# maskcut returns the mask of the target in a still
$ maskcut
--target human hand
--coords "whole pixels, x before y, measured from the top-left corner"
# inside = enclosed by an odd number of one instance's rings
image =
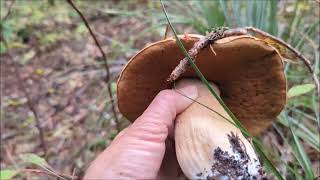
[[[192,102],[191,100],[172,90],[164,90],[159,93],[141,116],[130,126],[118,134],[114,140],[92,163],[88,169],[84,178],[85,179],[154,179],[163,177],[170,178],[182,176],[178,169],[180,169],[176,158],[173,140],[174,122],[175,116],[185,110]],[[192,86],[188,86],[178,90],[192,99],[196,99],[198,95],[196,87]]]

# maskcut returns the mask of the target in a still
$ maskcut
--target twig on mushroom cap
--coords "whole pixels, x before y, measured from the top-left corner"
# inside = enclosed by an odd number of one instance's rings
[[[214,43],[217,40],[226,37],[236,35],[243,35],[248,33],[245,29],[230,29],[226,27],[220,27],[222,28],[217,28],[212,31],[195,43],[192,48],[188,51],[189,56],[195,61],[195,59],[199,52],[204,48],[210,44]],[[167,81],[172,82],[178,79],[181,75],[181,74],[185,72],[187,67],[188,67],[188,61],[187,57],[183,58],[180,62],[172,72],[169,77]],[[214,50],[213,53],[215,53]]]
[[[311,63],[305,56],[290,45],[285,42],[282,40],[272,35],[257,28],[253,27],[245,27],[243,28],[228,29],[224,28],[219,29],[219,28],[214,30],[194,44],[192,48],[188,51],[188,53],[193,60],[193,62],[200,50],[204,48],[208,45],[219,39],[226,37],[237,35],[244,35],[249,33],[247,32],[250,32],[258,34],[264,37],[268,38],[277,43],[283,46],[293,53],[296,57],[302,61],[307,68],[313,79],[316,87],[316,90],[319,102],[320,104],[320,84],[317,75],[313,69]],[[180,62],[172,72],[169,78],[168,79],[169,82],[172,82],[178,79],[181,75],[181,74],[185,72],[187,67],[188,67],[188,61],[186,57],[185,58],[180,61]]]
[[[315,87],[316,85],[316,90],[319,102],[320,104],[320,84],[317,75],[312,68],[311,62],[301,53],[294,48],[293,47],[282,40],[272,35],[257,28],[253,27],[245,27],[242,29],[245,29],[250,32],[256,33],[265,37],[271,38],[274,41],[284,46],[288,49],[293,53],[294,53],[296,57],[302,61],[307,68],[310,74],[311,74],[314,81]]]
[[[109,83],[108,82],[110,78],[110,72],[106,55],[103,50],[100,44],[92,30],[88,22],[82,13],[76,6],[73,2],[72,0],[66,0],[70,5],[78,14],[84,23],[93,39],[101,54],[103,58],[105,66],[106,72],[107,72],[106,77],[106,81],[108,85],[108,90],[109,96],[111,100],[112,111],[114,116],[117,130],[119,133],[121,130],[120,123],[118,118],[115,106],[114,97],[113,99],[111,84]]]
[[[168,23],[166,26],[164,35],[163,40],[167,38],[170,31],[170,28]]]

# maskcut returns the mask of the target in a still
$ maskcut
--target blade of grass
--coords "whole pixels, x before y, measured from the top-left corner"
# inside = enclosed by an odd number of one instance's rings
[[[258,14],[259,10],[258,9],[257,2],[258,1],[254,0],[250,3],[252,3],[252,6],[253,8],[251,12],[252,12],[251,16],[253,24],[254,27],[258,27],[258,18],[259,18]]]
[[[246,138],[250,137],[253,141],[254,146],[256,150],[262,159],[268,169],[270,169],[278,178],[282,180],[283,178],[279,172],[274,166],[270,160],[267,157],[262,150],[261,143],[255,138],[251,136],[251,135],[244,127],[241,123],[229,109],[225,104],[221,98],[216,94],[209,83],[195,64],[192,60],[187,51],[180,40],[175,29],[174,28],[169,19],[163,3],[162,4],[162,0],[160,0],[160,2],[162,6],[163,11],[165,15],[169,25],[176,38],[176,42],[187,58],[190,64],[195,71],[197,75],[206,86],[213,96],[217,99],[220,104],[232,119],[237,127],[238,127]]]
[[[134,37],[134,39],[138,39],[146,35],[146,33],[150,32],[156,29],[161,27],[165,27],[167,25],[167,21],[165,21],[165,22],[161,20],[161,21],[156,24],[153,25],[147,28],[146,28]],[[184,20],[180,21],[181,20],[175,20],[174,22],[179,24],[183,24],[190,25],[192,24],[191,21]]]
[[[235,25],[237,26],[235,27],[241,26],[243,25],[241,19],[242,21],[240,12],[241,8],[241,1],[235,0],[233,0],[231,4],[232,5],[232,9],[233,15],[236,21]]]
[[[306,178],[311,180],[314,179],[314,176],[310,160],[304,149],[301,144],[299,139],[296,134],[293,128],[292,122],[289,119],[289,117],[286,110],[285,110],[284,114],[290,129],[292,136],[293,137],[291,145],[294,151],[294,154],[300,164],[304,170],[306,177]]]
[[[294,175],[294,178],[292,179],[299,180],[304,180],[304,177],[303,176],[298,173],[300,173],[299,170],[295,164],[292,166],[294,166],[293,168],[288,165],[287,163],[283,162],[281,163],[284,164],[289,171]]]
[[[310,136],[309,136],[305,133],[303,131],[297,130],[296,132],[297,138],[298,136],[301,140],[302,139],[309,145],[319,153],[320,151],[320,146],[319,141],[315,141],[315,140],[310,138]],[[318,137],[319,139],[319,136]]]
[[[317,93],[315,93],[317,92],[313,93],[312,98],[312,104],[315,114],[318,124],[318,132],[320,132],[320,107],[319,102],[320,104],[319,100],[317,103]],[[314,54],[315,64],[314,62],[315,69],[315,73],[318,77],[320,73],[320,60],[319,49],[319,45],[317,50],[317,48],[314,48]]]
[[[320,21],[315,22],[314,24],[307,28],[308,29],[304,32],[306,33],[302,32],[300,32],[304,34],[304,35],[303,38],[299,38],[299,40],[296,46],[296,48],[300,50],[303,44],[304,46],[304,43],[303,43],[306,39],[306,37],[311,37],[311,36],[314,31],[315,31],[316,27],[319,27]],[[311,39],[313,38],[309,38]]]
[[[278,32],[278,24],[276,23],[277,21],[277,7],[278,1],[276,0],[272,0],[268,2],[270,3],[269,10],[269,22],[267,24],[269,25],[268,30],[269,33],[276,36]]]
[[[295,135],[294,131],[291,130],[291,132],[293,136],[293,140],[291,144],[293,148],[295,153],[294,153],[299,163],[302,167],[304,170],[306,177],[306,179],[310,179],[310,180],[314,179],[314,176],[311,163],[309,158],[301,144],[299,138]]]
[[[299,170],[297,165],[295,164],[292,165],[295,167],[293,167],[292,171],[295,176],[294,179],[296,178],[296,179],[300,180],[304,180],[304,178],[299,174]]]
[[[255,1],[256,5],[257,9],[256,7],[257,14],[256,23],[256,27],[259,27],[259,29],[262,29],[262,17],[264,13],[263,9],[264,11],[263,6],[265,1]]]
[[[210,29],[207,27],[210,27],[209,23],[204,17],[206,16],[204,10],[205,8],[211,8],[207,6],[204,8],[199,8],[197,1],[166,1],[172,4],[174,5],[172,7],[171,5],[173,11],[178,12],[175,14],[178,14],[182,19],[186,19],[186,17],[189,17],[189,25],[191,25],[195,30],[199,32],[204,33]],[[189,11],[189,9],[192,7],[194,11],[194,12]],[[210,11],[211,13],[214,11]]]
[[[261,5],[261,14],[259,22],[260,21],[259,23],[262,30],[267,31],[267,24],[266,22],[267,12],[266,10],[268,5],[268,1],[260,1]]]
[[[289,117],[291,123],[294,123],[291,125],[293,125],[298,128],[302,130],[303,132],[309,136],[315,141],[319,141],[318,145],[319,144],[320,147],[320,140],[317,138],[320,137],[316,134],[315,134],[316,132],[315,131],[317,130],[311,129],[307,127],[302,123],[298,122],[296,119]]]
[[[282,39],[290,44],[292,43],[288,40],[292,40],[289,38],[292,36],[292,32],[295,27],[296,27],[295,25],[297,21],[298,17],[299,19],[298,14],[298,3],[295,3],[294,11],[293,12],[295,13],[293,17],[288,25],[289,25],[289,28],[288,26],[284,32],[283,30],[283,34],[281,34]]]
[[[219,0],[219,3],[224,15],[225,21],[226,19],[225,24],[225,26],[230,26],[232,24],[231,21],[230,17],[228,15],[227,1],[221,0]]]
[[[302,180],[303,180],[303,179],[302,175],[300,175],[298,170],[297,169],[295,165],[294,164],[294,168],[291,167],[288,163],[281,159],[281,157],[279,157],[278,153],[274,153],[273,155],[277,156],[274,158],[278,160],[283,164],[284,164],[289,171],[294,175],[295,179]],[[283,141],[284,145],[289,147],[290,149],[290,146],[288,140],[284,136],[282,132],[276,124],[273,124],[273,126],[275,130],[279,135]],[[292,151],[291,148],[290,151]]]
[[[225,22],[225,17],[223,13],[220,8],[218,8],[217,4],[219,3],[216,1],[194,1],[198,4],[199,4],[198,8],[202,8],[200,9],[202,10],[207,22],[208,22],[208,29],[211,29],[216,27],[223,26]],[[200,18],[199,16],[198,18]]]
[[[303,111],[300,110],[300,109],[293,107],[291,108],[290,109],[290,110],[295,112],[296,113],[301,115],[308,119],[313,120],[311,121],[317,122],[316,118],[308,114]]]
[[[290,128],[288,121],[292,122],[294,126],[293,130],[297,136],[301,138],[312,147],[319,152],[320,148],[319,139],[318,141],[319,134],[317,134],[309,129],[302,123],[297,122],[296,120],[290,117],[286,118],[282,113],[279,117],[279,123],[289,128]]]
[[[247,24],[244,25],[246,26],[248,25],[251,26],[255,25],[252,23],[254,22],[253,19],[255,17],[251,16],[253,15],[253,11],[254,7],[253,6],[253,2],[250,0],[246,0],[245,3],[247,8],[245,9],[247,9],[246,14]]]
[[[315,61],[314,64],[315,69],[314,67],[315,76],[318,76],[320,71],[319,64],[320,59],[319,56],[319,50],[318,52],[319,45],[315,42],[314,42],[312,37],[311,36],[316,30],[320,22],[320,21],[316,21],[313,25],[309,27],[305,33],[303,32],[297,31],[302,38],[299,39],[301,40],[297,43],[296,48],[302,49],[304,47],[301,45],[305,45],[307,43],[302,43],[306,41],[312,47]],[[319,99],[317,102],[317,93],[315,92],[311,97],[313,109],[315,113],[315,116],[317,120],[318,124],[318,131],[320,131],[320,123],[319,104]]]
[[[255,147],[255,151],[259,154],[259,156],[262,160],[264,163],[265,168],[266,166],[267,171],[274,173],[279,180],[284,180],[284,179],[280,173],[274,166],[270,160],[268,158],[263,150],[262,151],[263,147],[260,144],[256,143],[254,147]]]
[[[302,180],[304,178],[298,173],[300,173],[297,169],[295,164],[293,164],[294,168],[290,167],[287,163],[288,162],[283,162],[285,161],[279,158],[275,158],[277,159],[288,168],[290,172],[291,171],[294,174],[296,179]],[[274,129],[275,129],[283,141],[284,145],[288,147],[290,152],[294,151],[292,149],[292,148],[289,143],[287,138],[283,136],[285,135],[283,133],[276,124],[273,124]],[[284,120],[285,118],[283,114],[284,114],[284,113],[281,114],[281,115]]]
[[[297,49],[298,49],[298,43],[299,43],[301,38],[300,37],[301,35],[299,33],[303,32],[304,23],[306,22],[302,21],[305,19],[303,18],[309,15],[307,14],[311,11],[307,12],[302,8],[298,8],[296,13],[298,17],[296,19],[294,22],[293,28],[291,33],[289,37],[291,41],[290,43]],[[296,3],[299,4],[299,2]],[[302,7],[300,6],[299,6],[297,7]]]

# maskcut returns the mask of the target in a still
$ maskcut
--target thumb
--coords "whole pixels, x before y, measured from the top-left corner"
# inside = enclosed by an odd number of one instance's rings
[[[116,138],[106,150],[100,154],[98,158],[93,161],[86,174],[85,178],[98,178],[106,179],[110,178],[121,179],[132,178],[137,179],[146,178],[151,179],[156,177],[161,165],[165,151],[165,141],[169,133],[172,132],[173,124],[175,117],[192,103],[193,101],[181,95],[182,93],[192,99],[196,99],[198,94],[196,87],[190,86],[178,90],[181,94],[173,90],[164,90],[159,93],[145,111],[135,122]]]
[[[150,133],[154,133],[160,130],[167,130],[167,132],[161,141],[163,141],[167,138],[168,132],[171,136],[173,134],[173,130],[174,120],[178,114],[185,110],[192,102],[192,99],[196,99],[198,95],[196,86],[187,86],[176,91],[174,90],[164,90],[159,93],[152,102],[142,115],[134,122],[132,126],[135,127],[147,128]]]

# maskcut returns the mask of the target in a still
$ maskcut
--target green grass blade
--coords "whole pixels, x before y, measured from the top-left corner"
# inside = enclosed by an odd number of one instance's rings
[[[236,28],[237,27],[243,26],[243,23],[242,22],[240,10],[241,10],[241,1],[235,0],[233,0],[231,4],[232,6],[232,8],[233,16],[236,21],[235,26],[236,24]]]
[[[253,6],[253,2],[250,0],[246,0],[245,3],[247,8],[246,15],[246,20],[247,24],[244,25],[247,26],[254,26],[253,22],[253,18],[255,18],[251,15],[253,15],[253,11],[254,7]]]
[[[290,126],[288,122],[290,121],[291,125],[292,123],[293,129],[291,129],[295,132],[296,136],[300,137],[301,138],[312,147],[319,152],[320,148],[320,141],[318,137],[319,137],[319,133],[315,132],[308,128],[302,123],[297,122],[296,120],[290,117],[286,117],[283,113],[279,116],[279,120],[278,122],[287,127],[290,129]]]
[[[284,112],[285,116],[285,120],[286,118],[288,125],[289,123],[289,128],[293,137],[291,145],[294,151],[294,154],[297,159],[299,163],[302,167],[303,168],[307,179],[310,180],[314,179],[314,176],[312,168],[311,162],[304,149],[301,144],[299,139],[296,134],[293,128],[292,122],[290,121],[286,111]]]
[[[280,161],[283,165],[285,165],[288,170],[294,175],[294,179],[301,180],[303,180],[303,177],[299,174],[300,172],[296,169],[296,165],[294,164],[293,163],[294,167],[295,168],[290,167],[284,160],[279,157],[278,153],[276,153],[272,154],[276,156],[275,158]],[[276,124],[273,124],[273,126],[275,130],[279,135],[284,142],[284,145],[290,148],[292,147],[290,146],[288,141],[281,130],[279,128]]]
[[[300,32],[303,33],[305,37],[309,37],[311,40],[312,35],[315,31],[318,26],[319,28],[320,23],[320,19],[318,22],[317,20],[314,24],[307,28],[306,32],[304,33],[305,32]],[[305,42],[306,38],[299,38],[299,40],[297,44],[296,45],[296,49],[301,50],[302,46],[303,44],[304,46],[304,40]]]
[[[267,24],[266,19],[267,15],[267,11],[266,11],[269,4],[268,1],[263,1],[259,2],[261,3],[261,12],[260,23],[259,21],[261,29],[265,31],[267,31]]]
[[[258,27],[258,21],[259,17],[258,14],[259,10],[257,6],[257,1],[255,0],[253,0],[251,3],[253,8],[251,12],[252,12],[251,16],[253,24],[254,27]]]
[[[301,130],[297,130],[296,133],[296,134],[299,138],[304,140],[304,142],[306,142],[308,144],[319,153],[320,151],[320,143],[318,139],[315,139],[312,138],[308,135],[302,131]],[[318,134],[317,138],[320,136]]]
[[[253,140],[253,145],[254,143],[255,150],[259,155],[259,156],[263,161],[264,164],[263,164],[266,168],[268,170],[274,174],[279,180],[284,180],[284,179],[280,173],[275,167],[273,164],[266,155],[264,151],[262,150],[263,148],[260,142],[255,138]]]
[[[216,27],[223,26],[226,20],[224,14],[219,7],[217,1],[196,1],[200,8],[201,8],[200,11],[203,11],[203,15],[204,15],[208,24],[208,29],[211,29]],[[196,18],[200,18],[202,17],[198,17]]]
[[[308,119],[313,120],[311,121],[317,122],[316,118],[310,115],[299,109],[295,107],[293,107],[289,109],[295,112],[293,113],[299,114],[303,116]]]
[[[256,23],[256,27],[259,27],[257,28],[262,29],[262,19],[264,12],[263,6],[265,1],[255,1],[257,8],[257,14]]]
[[[290,26],[287,28],[286,29],[281,36],[282,36],[282,39],[286,42],[288,42],[289,44],[292,42],[287,40],[291,40],[290,37],[292,36],[292,32],[296,26],[295,25],[297,21],[298,17],[299,19],[298,14],[298,3],[295,3],[294,12],[295,12],[294,16],[291,20],[289,24]]]
[[[297,165],[294,164],[294,168],[290,167],[287,163],[283,162],[281,163],[284,164],[289,171],[294,175],[294,178],[292,179],[299,180],[304,180],[304,177],[300,174],[298,173],[300,173],[298,169],[297,170]]]
[[[309,158],[301,144],[298,137],[295,135],[294,131],[291,130],[293,137],[293,139],[292,146],[294,150],[296,155],[295,155],[299,163],[302,167],[304,170],[306,175],[306,179],[312,180],[313,178],[314,180],[314,176],[311,163]]]
[[[190,64],[195,71],[197,75],[206,86],[211,93],[218,101],[222,106],[224,109],[232,119],[237,126],[241,131],[246,138],[251,137],[253,140],[254,147],[255,147],[258,153],[263,160],[265,164],[278,178],[282,180],[283,178],[281,175],[264,153],[262,150],[261,145],[258,140],[250,135],[250,134],[244,127],[241,123],[229,109],[225,104],[221,98],[216,94],[209,83],[195,64],[192,60],[187,51],[184,47],[178,36],[176,31],[170,21],[164,6],[162,2],[162,0],[160,0],[162,7],[163,11],[165,15],[169,25],[176,38],[176,42],[187,58]]]
[[[268,30],[269,33],[273,35],[277,36],[278,31],[277,14],[277,9],[278,1],[276,0],[272,0],[268,2],[270,3],[269,13],[269,17],[268,21],[270,22],[266,23],[269,25]]]
[[[224,15],[226,21],[225,22],[225,26],[230,26],[232,24],[231,21],[231,20],[228,14],[227,1],[221,0],[219,0],[219,3]]]
[[[320,111],[319,113],[320,109],[319,104],[320,102],[317,102],[317,95],[315,91],[312,97],[313,101],[312,104],[316,117],[316,119],[318,123],[318,132],[320,132]],[[315,72],[319,77],[320,71],[320,57],[319,53],[317,49],[314,49],[315,63]]]

